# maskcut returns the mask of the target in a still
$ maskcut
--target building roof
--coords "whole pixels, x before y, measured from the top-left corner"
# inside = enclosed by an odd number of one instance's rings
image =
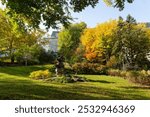
[[[59,31],[53,31],[50,37],[52,39],[57,39],[58,37],[58,35]]]

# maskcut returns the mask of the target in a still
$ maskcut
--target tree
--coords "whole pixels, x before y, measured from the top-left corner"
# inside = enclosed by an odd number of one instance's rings
[[[72,62],[71,61],[73,62],[76,55],[75,54],[76,50],[79,46],[80,41],[80,37],[83,31],[86,27],[86,24],[83,22],[79,23],[70,25],[68,28],[61,29],[63,30],[59,33],[58,38],[59,53],[65,57],[65,60]]]
[[[25,66],[29,65],[28,64],[28,62],[33,63],[39,63],[38,56],[39,58],[41,47],[37,44],[35,44],[31,46],[24,44],[20,46],[20,48],[15,51],[15,56],[16,58],[18,63],[25,63]]]
[[[131,3],[135,0],[103,0],[107,5],[111,5],[115,7],[119,8],[119,10],[123,10],[125,5],[125,2]]]
[[[0,54],[4,53],[2,52],[5,51],[6,47],[5,46],[7,42],[5,39],[7,38],[7,32],[9,32],[11,27],[10,26],[8,22],[4,12],[0,9]]]
[[[85,57],[86,57],[88,61],[93,62],[99,62],[105,64],[108,59],[109,61],[109,59],[111,55],[112,47],[114,42],[113,37],[113,33],[117,26],[117,21],[115,20],[110,20],[109,22],[105,22],[101,24],[99,24],[94,28],[90,28],[86,29],[81,37],[81,42],[85,49]]]
[[[47,28],[51,27],[55,28],[58,26],[55,26],[59,23],[64,24],[62,25],[67,26],[72,18],[69,11],[80,12],[86,8],[86,7],[90,6],[95,7],[97,3],[98,5],[99,0],[68,0],[37,0],[36,2],[33,0],[14,0],[16,1],[10,0],[1,0],[2,3],[6,5],[7,9],[9,9],[9,15],[13,16],[19,23],[28,22],[28,24],[34,27],[39,27],[39,24],[42,22]],[[126,2],[131,3],[134,1],[132,0],[104,0],[105,3],[111,3],[111,5],[120,9],[121,11],[124,7],[124,3]]]
[[[1,47],[5,44],[2,44],[6,41],[3,39],[7,38],[7,35],[8,31],[10,31],[11,26],[10,26],[5,14],[5,13],[1,8],[0,10],[0,40],[1,44],[0,42],[0,48],[3,48]]]
[[[11,61],[11,63],[14,63],[15,59],[15,52],[19,50],[23,45],[29,46],[30,47],[36,44],[42,44],[46,42],[43,40],[41,40],[41,38],[45,32],[42,31],[37,29],[38,30],[34,30],[28,31],[24,30],[24,28],[20,27],[13,19],[7,16],[5,11],[1,10],[0,11],[0,54],[6,55],[8,59],[9,57]]]
[[[1,46],[0,48],[2,49],[3,53],[7,53],[7,54],[11,59],[12,64],[14,62],[13,55],[14,48],[16,47],[16,42],[17,42],[21,31],[18,30],[19,27],[18,27],[17,23],[12,20],[12,19],[7,16],[6,15],[5,11],[1,10],[0,11],[0,17],[1,17],[0,21],[1,27],[0,25],[1,40],[0,38],[1,43],[0,46]],[[20,30],[22,29],[21,27]]]
[[[81,42],[85,50],[84,56],[85,56],[87,60],[93,62],[91,61],[95,61],[98,53],[97,52],[96,50],[95,52],[96,47],[95,47],[97,42],[99,42],[95,40],[97,40],[95,33],[95,28],[88,28],[86,29],[85,29],[82,36],[81,37]]]
[[[134,69],[136,65],[137,66],[140,67],[142,61],[144,64],[144,60],[146,60],[146,56],[147,54],[150,50],[150,38],[147,34],[146,28],[139,24],[137,24],[135,20],[132,16],[128,15],[126,21],[123,21],[123,20],[121,17],[118,23],[118,27],[114,36],[115,43],[113,49],[113,53],[118,59],[118,63],[119,61],[121,65],[124,70],[130,68],[130,69]]]
[[[28,32],[23,32],[19,39],[17,43],[18,43],[18,45],[15,49],[14,53],[14,57],[17,61],[19,63],[25,63],[26,66],[29,63],[27,62],[38,63],[40,62],[39,59],[41,58],[39,58],[43,48],[42,47],[44,43],[45,45],[46,41],[42,39],[43,34],[46,34],[43,31],[39,30],[36,30]]]

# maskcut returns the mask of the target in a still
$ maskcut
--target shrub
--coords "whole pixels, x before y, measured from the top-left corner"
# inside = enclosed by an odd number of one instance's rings
[[[73,83],[74,81],[71,77],[67,77],[63,76],[62,77],[56,78],[52,80],[53,82],[62,83]]]
[[[138,78],[140,74],[139,73],[138,71],[130,71],[128,72],[127,72],[126,76],[130,81],[135,83],[139,82],[139,78]]]
[[[98,66],[100,67],[94,68],[96,69],[95,73],[97,74],[104,75],[109,74],[107,72],[108,68],[106,66],[102,65]]]
[[[74,74],[75,72],[72,67],[69,63],[64,63],[64,67],[65,65],[64,70],[64,74]]]
[[[108,71],[108,75],[115,76],[121,76],[120,73],[121,75],[121,71],[117,69],[109,69]]]
[[[131,82],[138,83],[144,85],[150,85],[150,78],[147,72],[148,71],[143,70],[141,71],[130,71],[127,73],[127,77]]]
[[[120,76],[126,78],[127,71],[121,71],[120,74]]]
[[[114,69],[110,69],[109,71],[108,69],[108,75],[115,76],[123,77],[134,83],[138,83],[144,85],[150,85],[150,71],[144,71],[146,70],[138,71],[123,71]]]
[[[150,78],[150,70],[148,70],[147,73]]]
[[[126,75],[126,77],[131,78],[137,77],[141,74],[137,71],[128,71]]]
[[[109,60],[108,62],[107,60],[106,66],[110,68],[115,68],[117,64],[117,60],[115,56],[111,56]]]
[[[139,79],[139,83],[141,84],[150,85],[150,77],[148,73],[148,71],[143,70],[140,72]]]
[[[73,65],[73,69],[76,73],[81,74],[106,74],[107,72],[107,67],[99,64],[97,63],[76,63]]]
[[[49,70],[37,70],[39,71],[35,71],[31,72],[29,77],[33,79],[44,79],[48,78],[52,76],[52,72],[49,72]]]
[[[76,76],[66,75],[68,76],[57,77],[49,78],[44,81],[48,81],[56,83],[69,83],[80,82],[84,82],[89,81],[84,77]]]
[[[47,52],[45,49],[41,48],[40,55],[39,56],[39,60],[40,64],[53,63],[54,63],[55,60],[57,55],[55,54],[57,53],[53,53],[55,52],[48,50]]]
[[[139,72],[141,73],[140,74],[144,76],[142,77],[147,77],[148,76],[148,72],[144,70],[143,70]]]
[[[54,71],[55,73],[55,66],[53,65],[48,65],[48,70],[53,73]]]

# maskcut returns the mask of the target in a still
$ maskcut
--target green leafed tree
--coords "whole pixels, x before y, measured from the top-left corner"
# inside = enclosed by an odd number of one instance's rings
[[[126,21],[124,21],[121,17],[118,23],[118,27],[116,32],[115,33],[114,37],[115,43],[113,49],[113,54],[118,58],[118,62],[120,62],[122,68],[125,69],[133,69],[136,67],[141,67],[141,65],[144,65],[144,61],[145,63],[147,53],[149,53],[150,49],[150,38],[147,34],[147,28],[142,26],[141,25],[136,23],[135,19],[129,15],[128,14]]]
[[[39,60],[38,60],[40,53],[41,47],[37,44],[35,44],[31,46],[24,44],[22,44],[19,49],[18,48],[15,52],[15,56],[17,60],[18,63],[24,63],[25,65],[26,67],[30,61],[30,65],[31,64],[39,63]]]
[[[6,57],[11,60],[11,64],[12,62],[13,64],[16,57],[15,52],[19,50],[24,45],[25,45],[30,47],[36,45],[34,44],[38,44],[42,45],[46,42],[43,40],[41,40],[42,35],[44,35],[44,32],[40,30],[34,30],[28,31],[24,30],[24,28],[19,26],[17,22],[13,19],[7,16],[5,11],[1,10],[0,11],[0,55],[2,55]]]
[[[1,55],[6,48],[5,45],[7,42],[5,39],[7,38],[7,32],[10,31],[10,26],[7,20],[3,11],[1,9],[0,12],[0,53]]]
[[[79,23],[70,25],[68,28],[61,29],[63,30],[59,33],[58,38],[59,49],[59,53],[64,56],[66,60],[71,62],[72,61],[73,63],[73,58],[74,60],[76,55],[75,54],[75,53],[77,49],[79,46],[80,42],[80,38],[83,31],[86,27],[86,24],[83,22]]]
[[[35,31],[26,32],[22,32],[22,33],[17,43],[18,43],[18,45],[15,49],[14,53],[14,57],[17,61],[19,63],[25,63],[26,66],[30,61],[32,63],[30,64],[35,63],[39,63],[39,57],[42,49],[44,49],[41,47],[47,43],[47,40],[42,39],[43,34],[45,34],[44,32],[39,30],[35,30]]]
[[[65,26],[67,26],[72,18],[70,14],[72,10],[73,11],[76,12],[80,12],[86,8],[86,7],[91,6],[94,8],[99,2],[99,0],[14,0],[1,0],[2,3],[6,5],[6,7],[9,11],[8,14],[14,17],[19,23],[28,22],[28,24],[34,27],[39,27],[39,25],[42,21],[47,28],[51,27],[56,28],[57,24],[61,23],[62,24]],[[131,3],[134,1],[132,0],[104,0],[104,2],[120,9],[121,11],[124,7],[125,2]]]
[[[7,52],[8,57],[12,58],[11,59],[11,62],[13,62],[13,54],[15,47],[16,49],[17,44],[22,28],[19,29],[19,27],[16,22],[15,22],[10,18],[7,16],[5,11],[1,10],[0,11],[0,34],[1,32],[0,36],[1,34],[0,39],[0,49],[3,54],[6,54]]]

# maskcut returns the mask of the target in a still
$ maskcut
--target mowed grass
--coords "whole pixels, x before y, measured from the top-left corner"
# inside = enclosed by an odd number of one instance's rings
[[[30,100],[34,99],[45,100],[47,99],[52,100],[72,100],[76,99],[85,100],[91,100],[112,99],[141,99],[150,99],[150,87],[146,86],[142,86],[135,84],[123,79],[124,78],[106,76],[96,75],[80,75],[85,77],[90,80],[87,82],[68,83],[66,84],[52,83],[43,81],[33,80],[28,77],[30,73],[31,72],[36,70],[45,69],[49,69],[51,65],[46,65],[44,66],[39,66],[19,67],[0,67],[0,99],[19,99],[26,100],[24,99]]]

